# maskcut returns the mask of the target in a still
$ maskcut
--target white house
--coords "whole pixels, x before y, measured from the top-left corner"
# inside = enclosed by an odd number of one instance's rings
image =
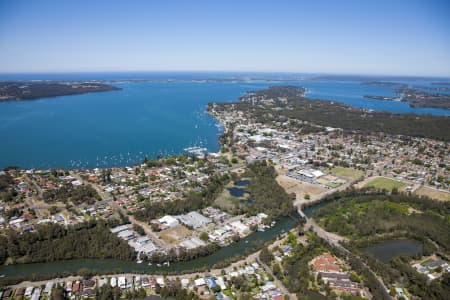
[[[116,287],[117,285],[117,279],[114,277],[112,277],[110,281],[111,288],[112,287]]]
[[[159,223],[165,225],[169,227],[174,227],[180,224],[179,223],[179,222],[175,217],[168,215],[165,216],[159,219],[158,220]]]
[[[230,223],[230,225],[233,229],[237,231],[241,234],[242,234],[249,230],[249,227],[245,225],[239,221],[235,221],[235,222]]]
[[[207,285],[206,284],[205,279],[203,278],[199,278],[194,281],[196,287]]]
[[[121,288],[126,288],[126,278],[124,277],[119,277],[118,280],[118,286]]]

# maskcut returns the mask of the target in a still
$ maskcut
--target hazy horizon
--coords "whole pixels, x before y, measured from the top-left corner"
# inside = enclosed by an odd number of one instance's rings
[[[84,74],[89,75],[121,74],[128,75],[154,75],[158,74],[177,75],[187,74],[194,75],[225,75],[217,78],[222,78],[238,76],[242,77],[255,75],[256,76],[273,76],[272,79],[276,79],[277,74],[282,79],[289,79],[289,75],[292,78],[304,77],[305,80],[310,78],[329,77],[343,78],[358,77],[369,79],[382,79],[386,80],[415,79],[450,79],[450,75],[445,76],[423,75],[393,74],[348,73],[308,72],[271,71],[263,71],[241,70],[237,71],[231,70],[149,70],[98,70],[76,71],[67,70],[69,71],[20,71],[0,72],[0,81],[6,79],[2,79],[1,76],[6,76],[11,75],[15,76],[26,75],[72,75],[80,75]],[[205,80],[207,77],[198,77]],[[143,77],[142,79],[151,79]],[[166,77],[166,79],[170,79],[170,77]]]

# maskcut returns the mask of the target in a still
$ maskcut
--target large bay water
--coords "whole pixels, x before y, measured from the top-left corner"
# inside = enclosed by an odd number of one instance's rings
[[[248,91],[262,89],[272,85],[280,85],[287,84],[307,87],[309,98],[333,100],[362,108],[400,113],[410,113],[444,115],[450,115],[450,111],[440,109],[412,108],[406,103],[365,99],[363,95],[392,95],[392,89],[388,87],[365,86],[356,81],[324,81],[308,80],[290,81],[286,83],[261,80],[210,82],[194,82],[193,80],[204,78],[229,78],[231,74],[193,74],[185,73],[141,74],[56,74],[0,75],[0,80],[27,80],[38,79],[61,80],[105,80],[150,79],[154,82],[129,82],[113,83],[123,90],[109,92],[47,98],[31,101],[0,102],[0,168],[11,165],[27,168],[84,168],[105,167],[129,165],[140,161],[146,157],[153,158],[160,154],[165,155],[182,153],[184,148],[191,146],[204,146],[210,151],[217,151],[219,147],[217,139],[221,129],[213,118],[205,113],[206,103],[213,101],[233,101]],[[169,79],[173,80],[168,82],[160,79]]]

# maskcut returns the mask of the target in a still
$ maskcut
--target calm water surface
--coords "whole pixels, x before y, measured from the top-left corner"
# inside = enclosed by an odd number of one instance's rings
[[[292,85],[303,86],[308,89],[307,97],[318,99],[333,100],[362,108],[402,113],[412,112],[422,114],[450,115],[450,110],[418,108],[412,108],[405,103],[372,100],[363,98],[365,94],[392,96],[392,89],[387,87],[365,86],[359,82],[343,81],[312,81],[305,80],[286,83],[263,81],[236,81],[211,83],[189,82],[138,82],[114,84],[124,89],[119,91],[47,98],[31,101],[20,101],[0,103],[0,168],[14,164],[23,168],[86,168],[120,166],[128,165],[142,161],[145,157],[154,158],[160,154],[165,155],[182,153],[184,148],[191,146],[205,147],[210,151],[217,151],[219,147],[217,138],[221,131],[216,121],[205,113],[206,103],[213,101],[234,101],[247,91],[263,89],[273,85]],[[55,74],[37,77],[37,75],[1,77],[0,79],[51,79],[55,80],[84,79],[97,79],[116,80],[128,78],[139,79],[151,75],[137,74],[122,74],[123,77],[102,74],[90,75]],[[195,79],[184,74],[166,74],[167,78],[182,79]]]
[[[413,240],[395,240],[393,241],[388,241],[376,244],[369,247],[363,249],[363,252],[370,254],[379,260],[385,263],[390,263],[391,259],[397,256],[404,254],[408,254],[412,255],[422,253],[422,245],[420,242]]]

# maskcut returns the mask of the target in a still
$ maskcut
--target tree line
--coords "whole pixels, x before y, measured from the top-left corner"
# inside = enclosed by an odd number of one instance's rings
[[[283,216],[287,216],[295,211],[291,198],[280,185],[279,186],[276,180],[277,174],[273,166],[265,161],[257,161],[249,165],[242,177],[251,180],[247,190],[250,194],[253,201],[251,204],[243,204],[239,205],[241,213],[248,213],[252,215],[262,212],[266,213],[272,219],[278,219]]]
[[[74,186],[69,183],[57,188],[44,191],[43,196],[43,200],[48,203],[61,202],[66,203],[70,201],[71,202],[76,205],[79,205],[85,203],[92,204],[101,199],[97,192],[91,185],[86,185]]]
[[[9,202],[13,200],[17,194],[17,193],[14,188],[14,180],[12,176],[8,173],[5,173],[0,175],[0,200],[4,201],[5,202]]]
[[[230,179],[229,175],[226,174],[222,175],[216,175],[211,178],[208,184],[205,188],[198,192],[191,191],[186,194],[183,199],[177,199],[172,201],[158,202],[152,202],[147,200],[142,210],[138,210],[133,214],[139,221],[149,221],[166,214],[173,215],[177,215],[186,213],[190,211],[200,210],[201,209],[211,205],[217,196],[223,189],[226,183],[228,183]]]
[[[133,260],[136,256],[134,249],[129,246],[126,241],[119,238],[110,232],[107,222],[100,220],[93,220],[91,221],[65,227],[58,224],[47,224],[37,226],[35,231],[20,234],[13,230],[7,230],[4,236],[0,236],[0,263],[4,263],[8,258],[10,263],[31,263],[73,259],[92,258],[103,259],[108,258],[122,260]]]

